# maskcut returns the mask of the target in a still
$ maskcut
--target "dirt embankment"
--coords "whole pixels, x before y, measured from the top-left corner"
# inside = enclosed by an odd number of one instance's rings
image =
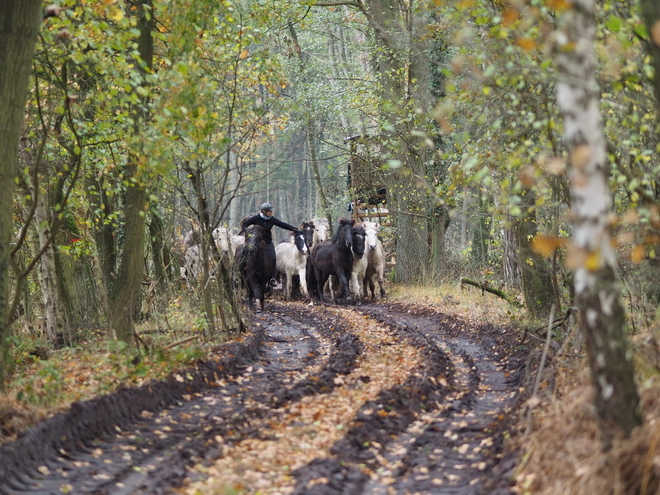
[[[379,302],[356,307],[310,306],[300,303],[272,303],[267,311],[256,316],[249,336],[220,350],[218,359],[175,374],[168,380],[72,406],[70,411],[42,422],[17,441],[0,447],[0,493],[92,493],[96,494],[171,493],[252,493],[345,494],[376,493],[509,493],[508,479],[516,459],[503,448],[519,399],[527,352],[507,330],[491,326],[475,327],[432,308]]]

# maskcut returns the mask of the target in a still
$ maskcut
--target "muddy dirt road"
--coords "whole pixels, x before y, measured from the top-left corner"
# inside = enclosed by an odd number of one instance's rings
[[[218,359],[173,375],[169,380],[75,405],[70,411],[41,423],[17,441],[0,447],[0,494],[196,494],[254,493],[273,494],[509,494],[508,483],[515,457],[503,455],[503,442],[516,415],[512,413],[519,402],[527,351],[509,331],[492,326],[475,326],[442,313],[439,308],[380,302],[356,306],[311,306],[298,302],[274,302],[254,318],[250,335],[218,350]]]

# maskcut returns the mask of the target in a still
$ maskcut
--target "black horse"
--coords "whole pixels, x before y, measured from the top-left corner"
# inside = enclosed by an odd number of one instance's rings
[[[343,219],[339,220],[339,226],[333,239],[318,244],[312,251],[310,258],[314,274],[312,283],[313,287],[310,290],[308,279],[308,290],[319,298],[321,302],[325,302],[323,291],[325,285],[330,275],[337,276],[341,286],[341,293],[339,298],[347,301],[351,300],[348,288],[353,262],[352,245],[354,220]]]
[[[264,236],[265,232],[260,226],[252,225],[246,228],[244,232],[245,240],[245,246],[241,249],[237,258],[242,281],[247,290],[248,304],[250,308],[254,307],[253,301],[258,301],[255,310],[258,312],[264,309],[264,297],[271,278],[275,270],[275,260],[265,247]]]
[[[315,226],[313,222],[309,222],[303,221],[299,228],[302,232],[304,236],[308,249],[312,249],[314,234]]]

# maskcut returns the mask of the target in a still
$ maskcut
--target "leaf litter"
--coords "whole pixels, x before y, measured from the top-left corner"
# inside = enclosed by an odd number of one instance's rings
[[[442,313],[438,307],[382,303],[354,307],[340,306],[311,307],[295,303],[273,303],[270,311],[260,315],[253,328],[260,333],[261,350],[256,355],[253,344],[224,350],[224,365],[204,363],[200,371],[177,372],[168,383],[181,394],[165,408],[146,407],[131,414],[91,442],[81,438],[82,445],[92,446],[92,450],[65,448],[66,454],[39,464],[50,467],[47,475],[31,468],[13,480],[26,493],[47,493],[54,491],[118,493],[162,493],[433,493],[440,487],[455,487],[454,493],[510,493],[508,483],[516,453],[504,453],[511,408],[515,407],[524,373],[525,349],[494,325],[477,326]],[[94,412],[83,407],[85,419],[91,422]],[[121,393],[116,400],[119,414],[124,405]],[[89,452],[101,452],[97,459]]]

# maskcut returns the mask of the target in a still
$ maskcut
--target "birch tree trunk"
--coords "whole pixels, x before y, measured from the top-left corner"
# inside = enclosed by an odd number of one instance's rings
[[[9,347],[7,340],[10,336],[9,293],[9,270],[11,251],[10,241],[12,225],[12,209],[19,139],[22,130],[31,64],[40,24],[42,2],[37,0],[5,0],[0,11],[0,246],[0,390],[3,387]]]
[[[35,215],[35,227],[37,234],[39,251],[43,251],[39,261],[38,278],[41,288],[45,314],[46,334],[50,342],[56,344],[61,337],[68,334],[68,326],[63,311],[64,305],[59,296],[59,291],[57,283],[57,277],[55,245],[50,238],[52,222],[48,213],[44,191],[35,191],[39,184],[30,184],[32,198],[36,198]]]
[[[615,278],[617,259],[612,245],[610,227],[613,215],[613,201],[607,178],[609,174],[606,151],[606,145],[599,105],[599,89],[595,80],[596,62],[594,43],[596,29],[594,0],[574,0],[571,7],[562,16],[557,38],[555,57],[558,73],[556,88],[558,106],[564,118],[564,140],[569,152],[569,171],[573,238],[568,254],[569,267],[573,269],[576,301],[581,317],[592,380],[595,390],[595,403],[603,442],[606,448],[614,437],[627,437],[640,422],[639,399],[633,375],[633,365],[624,331],[625,316]]]

